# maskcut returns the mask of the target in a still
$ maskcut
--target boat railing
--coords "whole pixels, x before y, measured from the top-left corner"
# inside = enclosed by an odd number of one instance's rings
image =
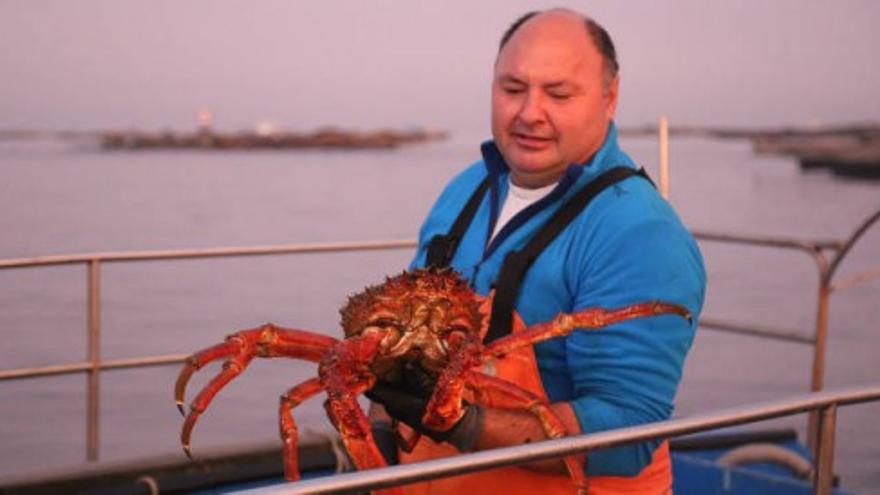
[[[814,262],[818,277],[816,304],[816,315],[813,334],[809,335],[789,330],[772,328],[752,323],[746,325],[716,319],[710,316],[701,316],[699,326],[709,329],[809,345],[813,346],[813,357],[811,369],[811,391],[821,391],[824,385],[826,353],[830,312],[830,298],[834,291],[857,286],[880,277],[880,266],[862,271],[838,281],[833,280],[835,273],[858,240],[880,219],[880,208],[862,221],[847,238],[835,240],[810,240],[770,236],[750,236],[697,230],[693,232],[696,238],[704,242],[717,242],[738,245],[799,251],[808,254]],[[816,413],[811,413],[808,420],[807,443],[812,450],[817,450],[818,419]]]
[[[414,239],[378,241],[294,244],[266,246],[144,251],[110,252],[46,256],[0,260],[0,270],[69,265],[82,265],[86,266],[87,290],[87,355],[84,361],[0,370],[0,381],[85,373],[87,382],[86,403],[86,459],[93,461],[99,458],[99,430],[100,376],[103,371],[166,365],[182,363],[187,354],[172,354],[115,359],[102,359],[101,354],[102,314],[101,271],[103,265],[113,263],[150,262],[173,260],[272,255],[356,252],[380,250],[411,249],[417,245]],[[823,388],[825,350],[828,330],[829,300],[833,290],[860,284],[880,276],[880,267],[860,273],[841,282],[832,283],[833,274],[853,245],[880,217],[880,210],[862,222],[848,239],[823,241],[737,235],[700,231],[694,231],[695,235],[700,241],[796,250],[810,254],[815,261],[819,274],[819,282],[815,331],[813,336],[807,337],[788,331],[763,327],[759,325],[725,322],[706,316],[701,319],[701,326],[711,329],[805,344],[814,346],[811,390],[817,391]],[[809,445],[817,450],[818,418],[814,413],[809,426]]]
[[[415,240],[389,240],[385,241],[372,241],[325,243],[307,243],[265,246],[114,252],[57,255],[0,260],[0,270],[7,269],[69,265],[85,265],[87,282],[87,355],[84,361],[0,370],[0,381],[81,373],[85,373],[87,378],[86,399],[86,460],[95,461],[99,458],[99,426],[100,375],[102,371],[130,368],[139,368],[182,363],[189,354],[170,354],[117,359],[101,359],[101,312],[102,308],[101,271],[103,265],[111,263],[156,261],[271,255],[354,252],[411,248],[416,246]]]
[[[813,493],[817,495],[831,495],[833,487],[833,462],[837,409],[841,406],[880,400],[880,383],[870,386],[854,387],[804,394],[798,396],[677,419],[596,433],[535,442],[414,463],[308,479],[296,482],[237,492],[240,495],[310,495],[336,493],[347,493],[384,488],[477,471],[532,462],[647,440],[671,438],[684,435],[776,418],[811,411],[818,412],[818,443],[812,475]]]

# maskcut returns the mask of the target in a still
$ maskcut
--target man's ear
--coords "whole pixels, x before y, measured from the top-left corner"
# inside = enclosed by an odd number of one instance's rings
[[[605,97],[606,98],[605,107],[606,117],[611,121],[614,117],[616,110],[619,92],[619,84],[620,80],[619,75],[615,75],[606,88]]]

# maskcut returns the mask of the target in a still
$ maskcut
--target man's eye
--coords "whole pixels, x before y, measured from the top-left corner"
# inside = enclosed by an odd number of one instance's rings
[[[571,95],[567,93],[550,93],[549,95],[552,99],[562,101],[567,100],[571,98]]]
[[[508,86],[502,88],[505,93],[513,95],[522,93],[525,91],[524,88],[517,86]]]

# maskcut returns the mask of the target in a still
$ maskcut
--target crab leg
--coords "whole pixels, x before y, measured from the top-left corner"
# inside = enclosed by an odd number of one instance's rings
[[[375,354],[379,344],[384,335],[379,333],[346,339],[332,348],[321,361],[319,368],[320,381],[328,396],[325,408],[329,418],[338,432],[347,452],[358,470],[386,467],[387,463],[374,440],[369,419],[357,402],[357,396],[375,385],[375,377],[368,367]],[[398,495],[402,492],[396,487],[374,492],[383,495]]]
[[[324,389],[318,377],[303,382],[291,388],[280,398],[279,417],[280,435],[283,442],[283,456],[285,479],[293,482],[301,478],[298,467],[298,429],[292,413],[292,409]]]
[[[478,403],[488,394],[499,394],[508,398],[529,412],[536,416],[548,438],[560,438],[566,436],[567,431],[562,421],[550,407],[546,400],[505,380],[474,371],[469,371],[462,377],[469,388],[473,389]],[[583,456],[570,455],[563,458],[573,482],[577,488],[579,494],[586,494],[588,483],[584,473]]]
[[[196,423],[200,416],[206,409],[215,395],[227,384],[242,372],[242,371],[249,363],[253,359],[254,355],[239,354],[231,358],[224,363],[222,371],[218,374],[203,388],[190,405],[190,413],[186,416],[181,433],[181,442],[186,455],[191,458],[190,441],[191,433]],[[177,408],[181,409],[180,404]]]
[[[356,397],[373,385],[363,382],[354,389],[340,390],[335,386],[325,383],[328,394],[328,401],[325,405],[331,421],[340,433],[340,437],[352,461],[358,470],[386,467],[387,463],[376,445],[369,420],[357,402]],[[386,489],[374,491],[373,495],[402,495],[401,487],[392,487]]]
[[[178,377],[175,388],[175,399],[179,410],[184,413],[183,405],[186,385],[193,374],[207,364],[219,359],[227,358],[221,371],[203,388],[192,402],[181,432],[181,440],[185,453],[191,457],[190,446],[191,433],[201,414],[205,411],[216,394],[243,371],[254,357],[292,357],[318,362],[327,351],[340,341],[334,338],[301,330],[287,329],[267,324],[261,327],[238,332],[227,337],[225,342],[196,353],[188,358]]]
[[[470,369],[478,365],[480,361],[480,342],[474,338],[470,338],[451,345],[450,358],[449,362],[438,377],[434,391],[426,407],[425,414],[422,420],[425,426],[440,431],[445,431],[452,427],[462,416],[462,401],[465,385],[465,377]]]
[[[325,406],[331,421],[339,432],[346,450],[358,470],[386,467],[387,463],[376,445],[369,420],[357,402],[356,396],[371,387],[372,383],[364,381],[355,388],[336,386],[340,383],[324,383],[328,394],[328,400]],[[374,491],[374,495],[402,495],[401,487],[392,487],[386,489]]]
[[[690,312],[682,306],[656,301],[632,305],[613,310],[608,310],[601,308],[590,308],[570,314],[561,313],[550,321],[533,325],[522,331],[505,336],[487,345],[485,351],[485,356],[501,356],[515,349],[530,345],[556,337],[568,335],[576,328],[597,329],[626,320],[665,314],[677,314],[691,321]]]
[[[367,364],[373,356],[383,335],[375,335],[350,338],[333,347],[326,355],[319,365],[319,377],[329,397],[325,407],[330,418],[358,469],[364,469],[387,466],[385,461],[374,441],[369,420],[357,402],[356,397],[373,386],[375,378],[367,369]]]

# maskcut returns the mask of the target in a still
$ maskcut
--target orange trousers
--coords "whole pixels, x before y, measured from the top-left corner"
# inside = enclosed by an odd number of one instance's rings
[[[518,467],[508,467],[406,485],[402,488],[405,495],[445,494],[454,495],[479,495],[485,493],[502,493],[506,495],[550,495],[575,493],[575,487],[568,475],[547,474]],[[630,494],[653,495],[672,495],[672,481],[668,442],[663,442],[654,452],[651,463],[635,477],[589,476],[589,495],[611,495]],[[492,363],[492,374],[540,396],[546,398],[532,347],[526,346]],[[413,462],[459,454],[454,447],[444,443],[438,444],[423,436],[412,453],[400,452],[401,462]],[[510,407],[489,396],[487,407]],[[520,319],[515,317],[514,333],[524,327]]]

